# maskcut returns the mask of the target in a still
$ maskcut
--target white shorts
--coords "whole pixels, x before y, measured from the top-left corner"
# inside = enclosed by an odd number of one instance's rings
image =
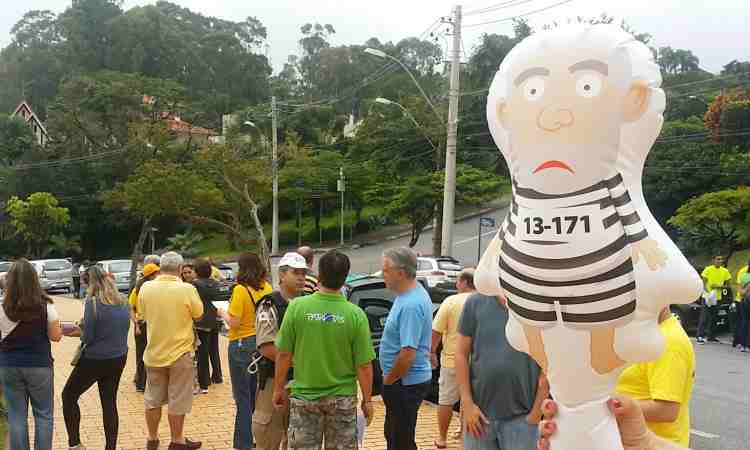
[[[460,399],[460,393],[456,378],[455,369],[451,368],[441,367],[439,381],[439,394],[438,403],[442,406],[454,406]]]

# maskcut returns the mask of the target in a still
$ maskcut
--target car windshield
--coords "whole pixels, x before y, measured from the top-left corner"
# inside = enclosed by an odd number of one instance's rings
[[[70,263],[64,260],[58,261],[49,261],[44,263],[44,271],[57,271],[68,270],[72,267]]]
[[[124,261],[122,262],[118,262],[110,263],[109,266],[109,272],[112,273],[117,273],[130,272],[131,268],[131,262],[129,261]]]
[[[461,271],[463,267],[459,265],[451,262],[445,261],[438,261],[438,267],[442,270],[457,271]]]
[[[7,272],[9,271],[11,266],[12,266],[12,263],[8,262],[4,262],[6,263],[0,263],[0,272],[2,273]]]

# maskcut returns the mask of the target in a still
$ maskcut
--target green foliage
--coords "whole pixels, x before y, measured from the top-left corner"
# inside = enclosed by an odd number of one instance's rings
[[[196,255],[197,251],[196,247],[198,243],[204,240],[204,236],[200,233],[190,231],[182,233],[178,233],[171,237],[167,238],[170,250],[176,251],[187,257],[192,257]]]
[[[8,116],[0,115],[0,163],[4,166],[12,166],[25,154],[29,153],[35,145],[34,137],[30,127],[21,118],[12,118]]]
[[[657,62],[664,73],[671,74],[675,74],[687,72],[697,71],[701,70],[699,58],[693,54],[690,50],[680,49],[672,49],[670,46],[660,47],[658,51]]]
[[[750,244],[750,188],[746,187],[739,188],[707,193],[690,200],[680,207],[669,222],[681,231],[685,240],[704,249],[719,249],[728,260],[735,251]]]
[[[16,229],[18,234],[26,241],[29,255],[40,256],[44,254],[44,247],[48,244],[55,233],[70,222],[69,209],[58,206],[59,202],[52,194],[44,192],[38,192],[30,195],[26,200],[13,196],[8,200],[6,211],[10,218],[10,222]]]

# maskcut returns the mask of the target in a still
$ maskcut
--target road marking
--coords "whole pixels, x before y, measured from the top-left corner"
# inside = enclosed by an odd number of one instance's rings
[[[475,240],[477,240],[477,236],[475,236],[470,238],[459,241],[454,243],[454,246],[456,246],[471,242]],[[496,229],[495,229],[491,231],[486,233],[482,233],[482,237],[490,235],[496,234],[498,230]]]
[[[720,437],[719,435],[705,432],[701,431],[700,430],[690,429],[690,433],[697,436],[709,439],[714,439]]]

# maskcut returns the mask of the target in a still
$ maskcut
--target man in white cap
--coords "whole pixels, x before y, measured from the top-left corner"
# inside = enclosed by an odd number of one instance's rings
[[[275,409],[272,401],[274,381],[275,360],[277,349],[274,343],[287,307],[290,301],[303,294],[308,267],[305,258],[297,253],[286,253],[279,263],[279,289],[261,299],[257,307],[256,322],[256,334],[257,346],[263,358],[258,365],[258,383],[255,408],[253,415],[253,431],[257,448],[261,450],[278,450],[285,436],[288,423],[289,411]]]

